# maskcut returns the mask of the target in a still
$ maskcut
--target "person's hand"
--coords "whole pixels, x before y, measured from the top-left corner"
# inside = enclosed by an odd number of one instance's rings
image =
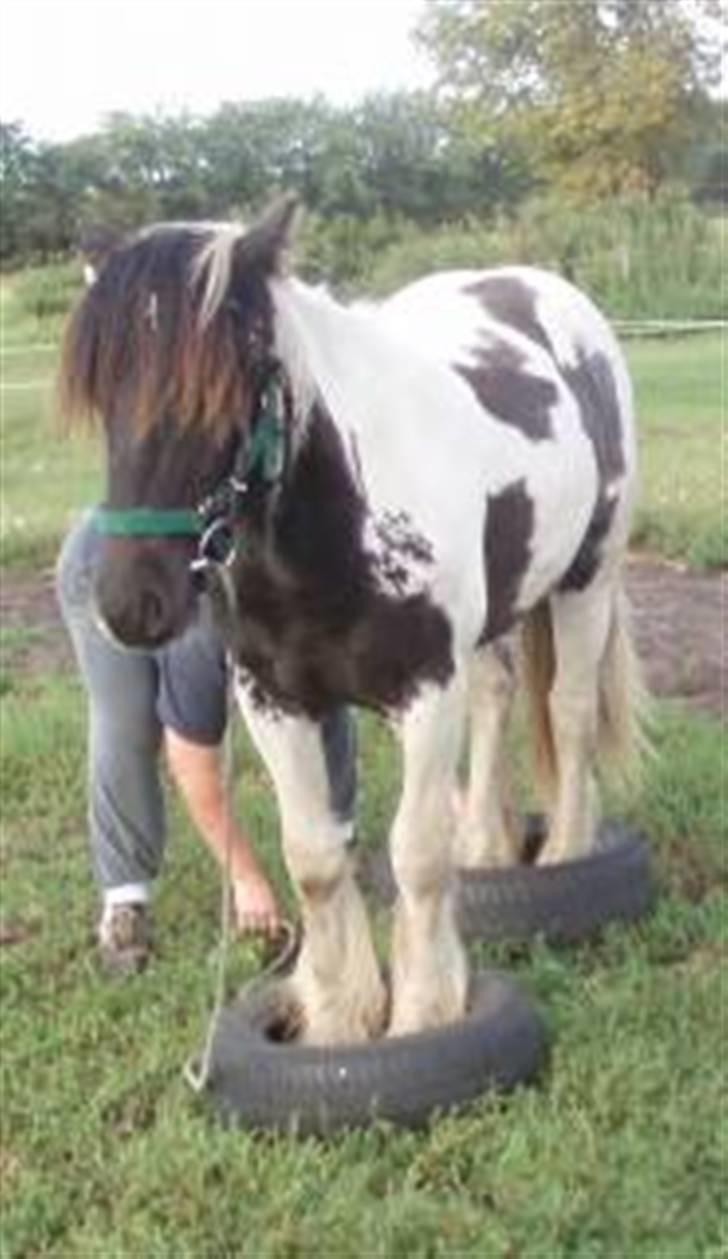
[[[252,935],[259,934],[274,940],[281,933],[281,917],[273,890],[261,871],[249,870],[244,877],[235,877],[232,884],[234,907],[237,929],[240,934]]]

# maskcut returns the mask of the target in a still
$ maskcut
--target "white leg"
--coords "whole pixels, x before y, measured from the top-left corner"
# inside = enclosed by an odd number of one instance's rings
[[[504,741],[515,688],[512,663],[507,647],[500,645],[479,650],[474,654],[469,670],[468,682],[470,719],[470,751],[467,789],[463,796],[457,835],[457,862],[464,867],[489,867],[512,865],[518,860],[520,847],[511,812],[504,752]]]
[[[392,968],[393,984],[390,1034],[399,1035],[454,1020],[463,1014],[467,985],[467,963],[455,922],[454,880],[453,799],[457,763],[462,739],[464,711],[464,687],[461,675],[445,689],[432,687],[418,696],[402,719],[400,730],[404,756],[404,777],[401,797],[391,836],[392,864],[400,895],[395,913]]]
[[[605,581],[580,592],[553,595],[551,602],[556,668],[554,683],[549,698],[549,705],[556,757],[557,787],[550,818],[548,838],[540,857],[540,862],[553,863],[576,858],[588,852],[593,845],[596,822],[596,789],[593,773],[597,736],[599,671],[609,632],[613,595],[611,584]]]
[[[328,779],[320,725],[307,719],[272,713],[254,702],[246,685],[239,683],[236,695],[253,739],[273,779],[279,804],[286,862],[301,901],[304,929],[303,943],[291,984],[303,1014],[303,1039],[322,1044],[365,1040],[381,1032],[385,1019],[386,995],[372,943],[364,903],[356,886],[346,844],[349,828],[338,820],[330,807]]]

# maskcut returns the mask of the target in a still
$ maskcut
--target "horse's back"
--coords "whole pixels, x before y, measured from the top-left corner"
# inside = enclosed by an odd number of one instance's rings
[[[498,535],[519,524],[530,559],[521,575],[521,599],[527,607],[558,583],[582,589],[624,544],[636,473],[632,394],[625,362],[608,322],[587,296],[558,275],[526,266],[438,273],[406,286],[381,306],[381,318],[394,334],[450,368],[470,388],[490,437],[488,502],[494,527],[497,511],[509,518],[498,523]],[[518,508],[518,522],[510,521],[511,507]],[[500,462],[505,476],[492,478]]]
[[[469,382],[485,410],[537,442],[556,431],[542,410],[555,414],[575,400],[581,426],[595,450],[600,476],[613,482],[633,478],[635,461],[634,423],[632,389],[624,358],[609,323],[587,295],[559,275],[532,267],[512,266],[489,270],[464,270],[439,272],[411,283],[381,304],[380,316],[386,328],[435,360],[439,360]],[[533,380],[548,382],[539,391]]]
[[[386,325],[432,354],[453,364],[459,352],[473,350],[473,335],[492,336],[495,332],[523,346],[545,352],[556,369],[567,367],[585,353],[602,351],[620,375],[625,371],[622,355],[608,322],[588,296],[559,274],[527,266],[508,266],[495,269],[466,269],[437,272],[406,285],[380,304],[380,316]]]

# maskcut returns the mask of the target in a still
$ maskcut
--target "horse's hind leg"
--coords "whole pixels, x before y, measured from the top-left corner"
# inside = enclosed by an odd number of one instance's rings
[[[555,672],[548,703],[553,749],[554,778],[548,837],[540,858],[543,863],[554,863],[576,858],[589,851],[593,844],[596,824],[596,789],[593,772],[597,749],[600,673],[611,626],[615,596],[614,582],[605,576],[582,591],[562,592],[551,595],[550,606]]]
[[[399,893],[394,925],[391,1035],[408,1033],[456,1019],[462,1014],[466,1000],[467,967],[455,920],[453,801],[457,764],[462,738],[464,711],[464,681],[459,674],[446,689],[431,687],[417,695],[402,720],[401,730],[404,758],[404,775],[402,792],[391,835],[392,863]]]
[[[467,786],[462,798],[458,826],[456,859],[464,867],[506,866],[518,861],[519,847],[511,813],[504,755],[504,741],[515,688],[513,664],[508,644],[500,643],[475,651],[469,668],[468,695],[470,722],[470,748]]]
[[[254,702],[245,686],[238,687],[238,699],[252,737],[274,781],[280,811],[286,862],[301,901],[304,930],[303,943],[291,984],[303,1017],[302,1038],[309,1042],[323,1044],[366,1040],[381,1031],[385,1019],[386,995],[371,939],[365,907],[356,884],[346,845],[349,828],[332,811],[321,724],[276,713],[269,715]]]

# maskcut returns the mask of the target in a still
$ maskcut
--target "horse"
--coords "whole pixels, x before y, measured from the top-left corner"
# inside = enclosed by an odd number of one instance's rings
[[[519,844],[503,794],[503,735],[515,685],[505,637],[520,626],[547,831],[541,862],[561,862],[589,852],[596,828],[596,771],[610,760],[626,771],[639,762],[640,688],[621,576],[637,479],[633,404],[628,371],[610,326],[588,298],[560,276],[520,266],[431,274],[378,303],[347,304],[297,278],[288,261],[299,207],[286,197],[251,225],[163,222],[116,243],[69,321],[59,377],[66,411],[103,418],[108,490],[98,519],[105,537],[95,594],[101,624],[124,646],[156,647],[183,633],[197,615],[203,589],[210,597],[234,662],[237,701],[275,787],[286,862],[301,905],[305,936],[291,981],[307,1040],[321,1045],[414,1033],[460,1018],[467,1006],[468,966],[455,915],[454,869],[517,861]],[[402,782],[389,840],[397,889],[389,980],[383,980],[342,822],[331,809],[321,734],[322,716],[337,704],[367,707],[392,720],[402,748]],[[458,798],[460,762],[469,730],[470,775]]]

